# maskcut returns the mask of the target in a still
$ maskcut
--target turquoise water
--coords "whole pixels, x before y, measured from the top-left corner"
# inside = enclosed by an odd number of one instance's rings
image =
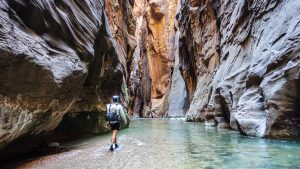
[[[236,131],[207,127],[203,124],[197,123],[187,123],[183,121],[173,120],[134,120],[131,124],[130,128],[120,132],[119,137],[119,142],[121,148],[112,153],[108,151],[110,135],[104,135],[65,144],[64,146],[72,149],[70,151],[58,154],[46,156],[26,161],[19,164],[18,168],[96,168],[185,168],[190,169],[194,168],[217,169],[222,168],[226,169],[241,168],[300,168],[300,142],[289,140],[273,140],[242,136]]]

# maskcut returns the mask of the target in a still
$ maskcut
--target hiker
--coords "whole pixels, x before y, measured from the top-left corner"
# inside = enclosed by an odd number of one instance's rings
[[[122,119],[126,126],[127,124],[127,120],[121,104],[120,103],[120,97],[118,96],[113,96],[112,101],[112,103],[107,105],[107,112],[106,119],[110,125],[112,132],[111,146],[110,146],[109,150],[112,151],[113,151],[119,147],[117,143],[117,134],[120,128],[121,121]]]

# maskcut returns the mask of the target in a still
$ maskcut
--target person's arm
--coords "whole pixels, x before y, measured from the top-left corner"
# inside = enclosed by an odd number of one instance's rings
[[[127,124],[127,119],[123,109],[123,107],[124,106],[120,105],[120,114],[125,124],[126,126]]]

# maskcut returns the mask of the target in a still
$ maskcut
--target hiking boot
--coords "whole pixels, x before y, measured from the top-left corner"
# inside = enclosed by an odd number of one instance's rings
[[[118,144],[115,144],[115,149],[119,148]]]
[[[109,149],[110,151],[114,151],[113,145],[111,145]]]

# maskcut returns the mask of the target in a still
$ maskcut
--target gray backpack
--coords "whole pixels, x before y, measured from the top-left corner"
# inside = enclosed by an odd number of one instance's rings
[[[115,122],[119,122],[121,121],[120,114],[119,109],[118,111],[117,106],[118,104],[115,105],[115,108],[112,109],[111,106],[112,108],[112,104],[110,104],[108,109],[107,112],[106,117],[106,121],[108,121],[110,123]]]

